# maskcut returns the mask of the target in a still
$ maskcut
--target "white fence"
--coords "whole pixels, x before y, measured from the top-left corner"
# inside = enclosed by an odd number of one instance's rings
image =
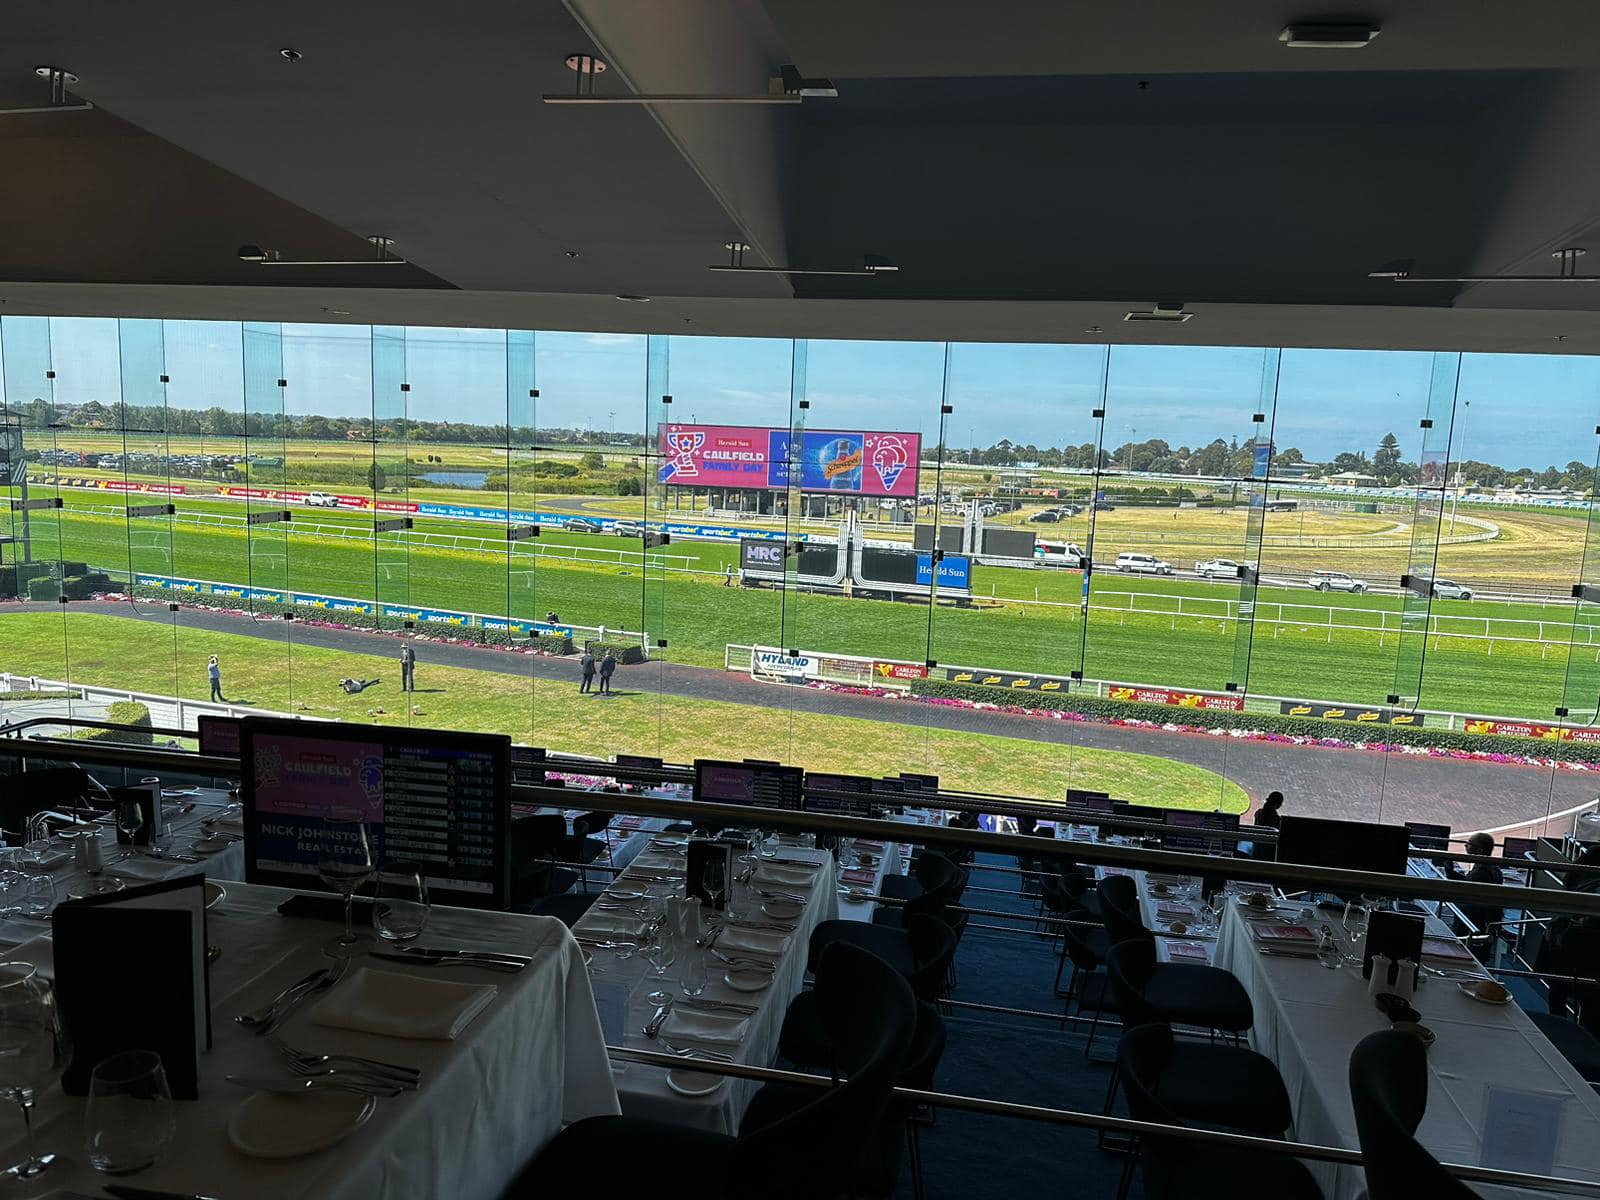
[[[189,731],[198,729],[197,718],[206,715],[235,717],[252,716],[290,717],[297,715],[259,707],[190,699],[117,688],[55,680],[34,676],[20,676],[4,671],[0,676],[0,698],[17,692],[59,691],[67,693],[69,712],[73,702],[99,707],[122,701],[142,702],[149,708],[153,726]]]

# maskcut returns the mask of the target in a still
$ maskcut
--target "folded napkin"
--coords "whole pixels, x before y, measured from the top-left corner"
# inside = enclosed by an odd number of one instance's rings
[[[108,864],[106,869],[114,875],[121,875],[142,880],[156,881],[174,874],[176,869],[195,864],[183,864],[173,860],[140,856],[136,856]]]
[[[885,843],[877,841],[872,841],[857,839],[854,844],[857,850],[875,853],[882,853],[886,848]]]
[[[364,968],[354,970],[310,1011],[314,1024],[410,1039],[454,1040],[498,994],[495,985],[471,985]]]
[[[809,887],[813,885],[818,875],[817,871],[805,868],[789,867],[769,863],[762,866],[756,871],[755,882],[786,887]]]
[[[787,935],[764,930],[752,929],[735,925],[728,925],[718,940],[718,948],[733,951],[745,951],[769,957],[779,957],[786,951],[789,940]]]
[[[674,1008],[663,1023],[662,1031],[668,1041],[679,1038],[710,1044],[736,1046],[741,1043],[748,1029],[748,1020],[743,1018],[731,1018],[711,1013]]]
[[[659,852],[645,852],[635,858],[632,865],[641,870],[660,873],[682,871],[683,867],[683,857]]]
[[[598,934],[630,940],[635,940],[643,936],[645,929],[645,922],[641,919],[622,914],[598,912],[591,908],[579,921],[579,932],[590,934]]]

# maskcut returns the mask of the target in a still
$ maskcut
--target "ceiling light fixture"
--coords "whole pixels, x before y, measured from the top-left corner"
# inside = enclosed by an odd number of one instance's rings
[[[304,57],[299,50],[292,47],[283,47],[278,50],[278,54],[286,61],[292,63],[300,61]]]
[[[650,302],[651,297],[637,294],[616,294],[614,298],[620,301],[640,303],[645,303]]]
[[[376,248],[376,257],[369,259],[347,260],[293,260],[283,258],[281,252],[276,250],[265,250],[260,246],[252,244],[241,245],[236,252],[239,260],[266,267],[351,266],[404,265],[408,260],[390,254],[390,249],[394,244],[394,239],[383,235],[373,235],[366,238]]]
[[[1336,49],[1360,49],[1368,45],[1378,36],[1380,29],[1377,24],[1367,21],[1314,21],[1293,23],[1284,27],[1279,36],[1279,41],[1291,48]]]
[[[714,272],[733,273],[752,273],[821,276],[873,277],[880,274],[898,272],[898,265],[879,255],[865,254],[860,266],[848,268],[818,268],[810,267],[745,265],[744,255],[750,248],[749,244],[738,241],[732,241],[722,244],[729,253],[729,263],[712,265],[708,269]]]
[[[0,109],[0,116],[77,112],[92,110],[95,106],[89,101],[69,99],[66,88],[79,82],[79,77],[61,68],[52,66],[39,66],[34,69],[35,75],[48,80],[50,90],[49,103],[43,105],[27,106]]]
[[[1367,278],[1387,280],[1398,283],[1443,284],[1501,283],[1587,283],[1600,282],[1600,275],[1577,274],[1577,260],[1586,255],[1586,248],[1573,246],[1552,252],[1550,256],[1558,261],[1558,274],[1553,276],[1530,274],[1492,275],[1426,276],[1414,273],[1415,259],[1394,260],[1373,271],[1368,272]]]
[[[779,76],[771,79],[767,93],[751,94],[686,93],[599,95],[594,90],[595,78],[608,69],[604,61],[589,53],[579,52],[566,56],[566,66],[576,74],[574,93],[544,93],[543,103],[561,105],[691,105],[725,104],[744,105],[800,104],[806,99],[837,98],[837,90],[830,79],[804,77],[792,64],[781,67]]]
[[[1123,318],[1124,322],[1152,322],[1185,323],[1195,315],[1191,312],[1184,311],[1184,303],[1159,302],[1150,310],[1135,310],[1127,312]]]

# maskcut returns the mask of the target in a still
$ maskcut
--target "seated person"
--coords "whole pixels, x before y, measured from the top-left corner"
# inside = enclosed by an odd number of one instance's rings
[[[1495,847],[1493,836],[1482,831],[1471,835],[1465,842],[1466,853],[1476,860],[1467,871],[1462,871],[1460,863],[1449,863],[1449,872],[1452,877],[1472,882],[1497,885],[1503,883],[1503,873],[1500,864],[1492,858]],[[1482,933],[1494,934],[1489,925],[1504,921],[1504,906],[1497,906],[1465,903],[1457,906],[1465,917]]]

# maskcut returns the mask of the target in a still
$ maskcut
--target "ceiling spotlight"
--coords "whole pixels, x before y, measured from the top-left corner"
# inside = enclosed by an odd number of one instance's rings
[[[1577,274],[1577,263],[1587,252],[1584,247],[1570,246],[1551,252],[1551,257],[1558,260],[1558,272],[1555,276],[1532,274],[1432,276],[1413,274],[1414,260],[1396,260],[1368,273],[1368,278],[1389,280],[1400,283],[1447,284],[1503,283],[1583,283],[1600,282],[1600,275]]]
[[[836,98],[839,93],[830,79],[819,77],[804,77],[792,64],[781,67],[779,76],[769,80],[768,92],[748,94],[696,93],[674,93],[654,94],[628,93],[601,95],[594,91],[596,78],[607,70],[606,63],[585,51],[566,56],[566,66],[576,74],[573,93],[547,93],[542,96],[543,103],[567,105],[695,105],[722,104],[749,105],[799,104],[807,99]]]
[[[1127,312],[1123,318],[1125,322],[1152,322],[1185,323],[1193,317],[1193,313],[1184,311],[1184,303],[1158,302],[1152,310],[1136,310]]]
[[[1358,49],[1367,46],[1378,36],[1380,29],[1375,23],[1366,21],[1326,21],[1293,23],[1285,26],[1279,35],[1280,42],[1292,48],[1335,49]]]
[[[1102,327],[1098,325],[1092,325],[1084,329],[1084,334],[1099,334],[1103,333]]]
[[[745,265],[744,255],[751,248],[747,242],[729,241],[722,245],[729,253],[729,263],[712,265],[708,269],[715,272],[732,273],[753,273],[822,276],[869,277],[899,271],[899,266],[881,255],[865,254],[859,266],[844,268]]]
[[[241,245],[236,252],[240,260],[266,267],[351,266],[366,266],[405,264],[406,260],[392,255],[388,249],[394,244],[394,239],[381,235],[373,235],[366,239],[376,247],[376,258],[349,260],[293,260],[284,258],[280,251],[264,249],[258,245],[248,244]]]
[[[291,63],[301,61],[303,55],[299,50],[291,47],[283,47],[278,50],[278,54],[286,61]]]
[[[79,77],[63,68],[52,66],[39,66],[34,69],[34,75],[48,80],[50,91],[48,104],[0,109],[0,116],[72,112],[92,110],[95,106],[88,101],[68,99],[67,87],[79,83]]]
[[[616,294],[614,298],[620,301],[640,303],[645,303],[650,302],[651,297],[637,294]]]
[[[349,310],[339,308],[327,307],[322,307],[321,311],[325,314],[332,316],[346,316],[351,315]]]

